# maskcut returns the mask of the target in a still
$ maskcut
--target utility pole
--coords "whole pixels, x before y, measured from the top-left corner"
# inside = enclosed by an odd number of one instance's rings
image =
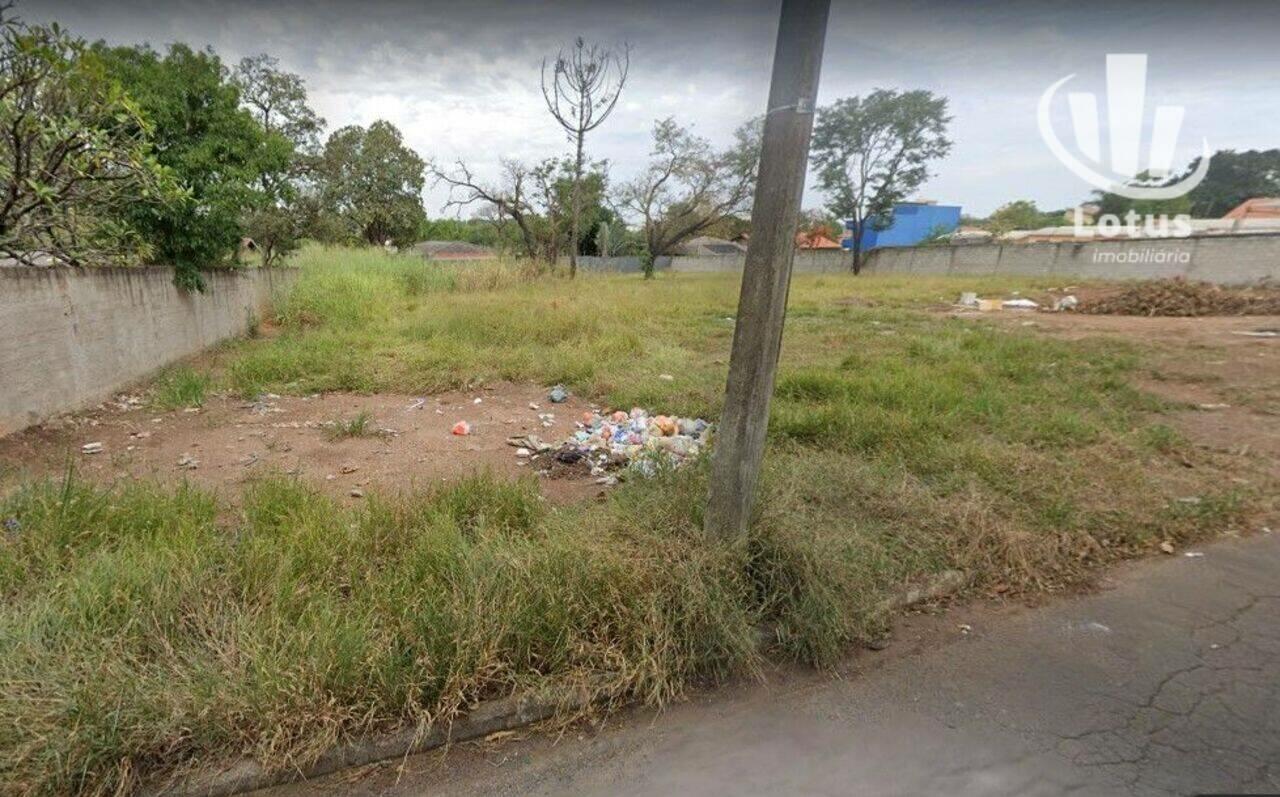
[[[747,531],[758,481],[781,342],[793,260],[797,220],[803,192],[830,0],[782,0],[748,248],[744,267],[724,405],[714,447],[709,497],[704,525],[707,533],[723,539],[740,539]]]

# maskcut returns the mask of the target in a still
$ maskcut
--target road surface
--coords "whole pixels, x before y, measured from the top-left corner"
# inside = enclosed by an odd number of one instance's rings
[[[541,731],[501,743],[468,744],[386,765],[274,790],[273,797],[319,794],[408,795],[572,794],[577,795],[990,795],[1280,793],[1280,532],[1206,545],[1195,558],[1180,554],[1119,569],[1099,593],[1054,601],[1040,608],[997,609],[979,605],[906,624],[889,651],[857,655],[843,674],[777,673],[765,683],[714,691],[663,712],[633,712],[611,720],[603,729],[573,729],[558,738]]]

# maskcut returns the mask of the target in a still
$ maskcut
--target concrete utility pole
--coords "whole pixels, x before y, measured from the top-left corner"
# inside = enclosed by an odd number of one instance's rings
[[[747,529],[756,492],[783,329],[792,265],[798,214],[802,198],[830,0],[783,0],[776,46],[748,248],[745,261],[723,413],[716,435],[705,527],[708,533],[727,539],[740,538]]]

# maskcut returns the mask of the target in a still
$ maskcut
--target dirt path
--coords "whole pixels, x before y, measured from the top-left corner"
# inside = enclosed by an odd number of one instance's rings
[[[234,503],[243,484],[269,471],[295,474],[350,502],[354,492],[418,488],[486,468],[509,477],[528,476],[532,469],[507,442],[508,437],[533,434],[551,443],[569,436],[589,403],[572,396],[560,405],[548,402],[546,389],[528,385],[497,384],[469,392],[453,392],[431,396],[328,394],[306,397],[271,397],[255,403],[224,396],[212,398],[198,411],[155,412],[123,402],[0,439],[0,487],[27,476],[60,474],[71,460],[79,474],[100,482],[148,478],[169,482],[184,480],[216,490]],[[587,475],[540,479],[542,491],[551,501],[566,502],[593,497],[604,489]],[[366,436],[332,439],[331,423],[354,419],[361,411],[371,415]],[[456,421],[470,422],[472,434],[458,437],[449,432]],[[83,454],[83,444],[102,442],[101,453]]]
[[[831,794],[922,795],[1188,794],[1280,791],[1280,532],[1206,546],[1201,556],[1168,558],[1129,566],[1114,574],[1114,589],[1036,609],[978,606],[907,623],[888,652],[861,654],[839,676],[787,673],[768,684],[723,690],[660,713],[634,712],[597,729],[574,728],[566,737],[532,731],[518,737],[471,744],[366,769],[261,793],[265,797],[312,795],[714,795]]]

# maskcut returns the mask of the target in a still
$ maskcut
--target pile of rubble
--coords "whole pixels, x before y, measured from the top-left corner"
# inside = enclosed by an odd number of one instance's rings
[[[612,484],[630,474],[651,477],[664,462],[676,467],[700,454],[710,441],[712,425],[700,418],[682,418],[663,415],[651,415],[644,409],[634,408],[629,412],[620,410],[606,413],[588,412],[575,424],[577,429],[572,436],[555,444],[548,443],[533,434],[509,438],[507,443],[517,448],[517,455],[539,466],[539,471],[549,474],[586,470],[602,484]]]
[[[1080,311],[1090,314],[1114,315],[1191,317],[1202,316],[1270,315],[1280,314],[1280,289],[1272,287],[1240,288],[1227,288],[1210,283],[1180,279],[1166,279],[1141,282],[1116,293],[1083,303]]]

